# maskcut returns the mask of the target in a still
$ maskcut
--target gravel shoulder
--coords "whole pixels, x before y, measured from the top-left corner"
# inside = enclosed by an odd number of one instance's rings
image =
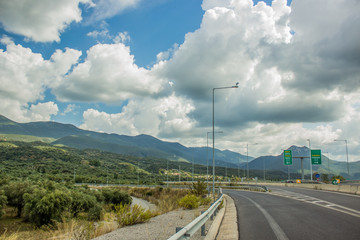
[[[175,234],[176,227],[184,227],[200,215],[202,211],[206,210],[206,207],[202,207],[192,210],[179,210],[173,211],[151,218],[148,222],[131,226],[124,227],[96,238],[93,240],[116,240],[120,239],[125,240],[137,240],[141,239],[156,240],[167,239]],[[191,238],[197,240],[204,239],[205,237],[200,236],[200,230]],[[208,220],[206,224],[206,232],[211,225],[212,221]]]

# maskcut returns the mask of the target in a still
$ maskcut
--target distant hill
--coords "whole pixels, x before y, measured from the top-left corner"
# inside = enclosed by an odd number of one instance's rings
[[[0,135],[11,139],[20,140],[19,138],[37,140],[43,140],[54,145],[61,145],[79,149],[96,149],[121,154],[142,157],[154,157],[180,161],[190,162],[194,161],[194,163],[206,165],[207,163],[206,157],[208,152],[209,165],[211,165],[212,159],[212,148],[201,147],[199,148],[189,148],[175,142],[168,142],[162,141],[154,137],[147,135],[129,136],[123,135],[102,133],[80,129],[73,125],[54,122],[40,122],[18,123],[0,115]],[[216,166],[237,167],[239,163],[246,162],[246,156],[227,150],[223,151],[215,149]],[[249,157],[249,161],[253,159],[253,157]]]
[[[265,170],[279,170],[287,172],[288,167],[283,164],[283,152],[279,156],[262,156],[255,159],[249,163],[249,168],[252,169],[263,170],[265,165]],[[313,172],[326,173],[326,174],[330,173],[332,175],[341,175],[347,178],[349,177],[347,173],[347,163],[343,162],[335,161],[330,159],[324,155],[322,155],[322,165],[312,165]],[[309,148],[305,147],[292,146],[288,149],[292,150],[293,157],[310,156]],[[351,178],[356,179],[360,179],[360,161],[355,162],[349,162]],[[301,160],[294,157],[293,163],[290,167],[290,173],[301,173]],[[304,158],[303,162],[304,166],[304,170],[305,174],[310,174],[310,162],[309,158]],[[330,166],[330,171],[328,170]]]

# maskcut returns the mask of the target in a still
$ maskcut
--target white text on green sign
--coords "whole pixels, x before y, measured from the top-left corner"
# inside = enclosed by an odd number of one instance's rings
[[[284,150],[283,156],[284,158],[284,165],[292,165],[292,151],[290,150]]]
[[[320,165],[322,163],[321,158],[321,150],[311,150],[311,161],[313,165]]]

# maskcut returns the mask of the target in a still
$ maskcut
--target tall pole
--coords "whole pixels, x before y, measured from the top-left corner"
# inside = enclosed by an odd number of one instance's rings
[[[348,175],[350,178],[349,164],[348,153],[347,140],[345,140],[346,148],[347,161],[347,165]]]
[[[330,180],[330,157],[329,159],[330,155],[328,152],[328,175]]]
[[[207,159],[206,157],[207,163],[207,170],[206,174],[207,184],[207,189],[209,193],[209,178],[208,177],[209,173],[208,169],[209,171],[208,166],[209,166],[208,161],[208,136],[209,132],[207,132]]]
[[[168,168],[168,164],[169,160],[167,158],[167,175],[166,173],[167,177],[167,189],[169,187],[168,184],[168,170],[169,172]]]
[[[350,177],[349,165],[348,154],[347,140],[346,139],[344,140],[333,140],[336,141],[344,141],[346,146],[346,150],[347,162],[347,166],[348,176]]]
[[[289,169],[289,165],[287,166],[288,168],[288,180],[290,180],[290,174]]]
[[[310,139],[307,139],[307,140],[309,143],[309,148],[310,162],[310,170],[311,182],[313,180],[313,176],[311,175],[313,175],[312,171],[312,167],[311,154],[311,148]]]
[[[212,160],[213,166],[213,190],[212,188],[213,195],[213,199],[215,202],[215,121],[214,123],[215,117],[214,118],[215,114],[214,99],[215,90],[220,89],[234,88],[238,88],[238,84],[237,82],[235,86],[227,87],[213,88],[212,101],[212,123],[213,147],[213,162]]]
[[[248,143],[247,145],[247,153],[245,154],[247,154],[246,158],[247,162],[247,179],[249,183],[249,171],[248,158]]]
[[[263,160],[263,166],[264,170],[263,168],[264,172],[264,181],[266,181],[265,173],[266,169],[265,162],[265,157]]]
[[[329,157],[329,155],[330,157],[329,152],[323,152],[323,153],[328,155],[326,156],[328,160],[328,178],[330,179],[330,168],[329,165],[330,165],[329,162],[330,163],[329,159],[330,161]]]
[[[140,173],[139,166],[139,160],[138,158],[138,163],[137,176],[138,180],[137,178],[138,182],[138,185],[140,185],[139,180],[139,171]]]
[[[227,178],[227,163],[225,163],[226,167],[225,165],[225,183],[227,180],[226,181]]]
[[[238,164],[238,177],[240,181],[240,155],[239,153]]]
[[[247,177],[249,183],[249,169],[248,154],[248,146],[251,145],[256,145],[259,143],[250,144],[248,142],[246,148],[247,146],[247,157],[246,155],[247,163]]]
[[[192,183],[194,180],[194,159],[192,156]]]

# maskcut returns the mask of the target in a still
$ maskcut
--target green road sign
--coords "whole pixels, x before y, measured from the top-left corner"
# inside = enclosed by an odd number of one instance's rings
[[[283,156],[284,158],[284,165],[292,165],[292,151],[290,150],[284,150]]]
[[[334,179],[332,182],[333,185],[338,185],[338,183],[337,179]]]
[[[317,165],[321,164],[321,150],[311,150],[311,161],[313,165]]]

